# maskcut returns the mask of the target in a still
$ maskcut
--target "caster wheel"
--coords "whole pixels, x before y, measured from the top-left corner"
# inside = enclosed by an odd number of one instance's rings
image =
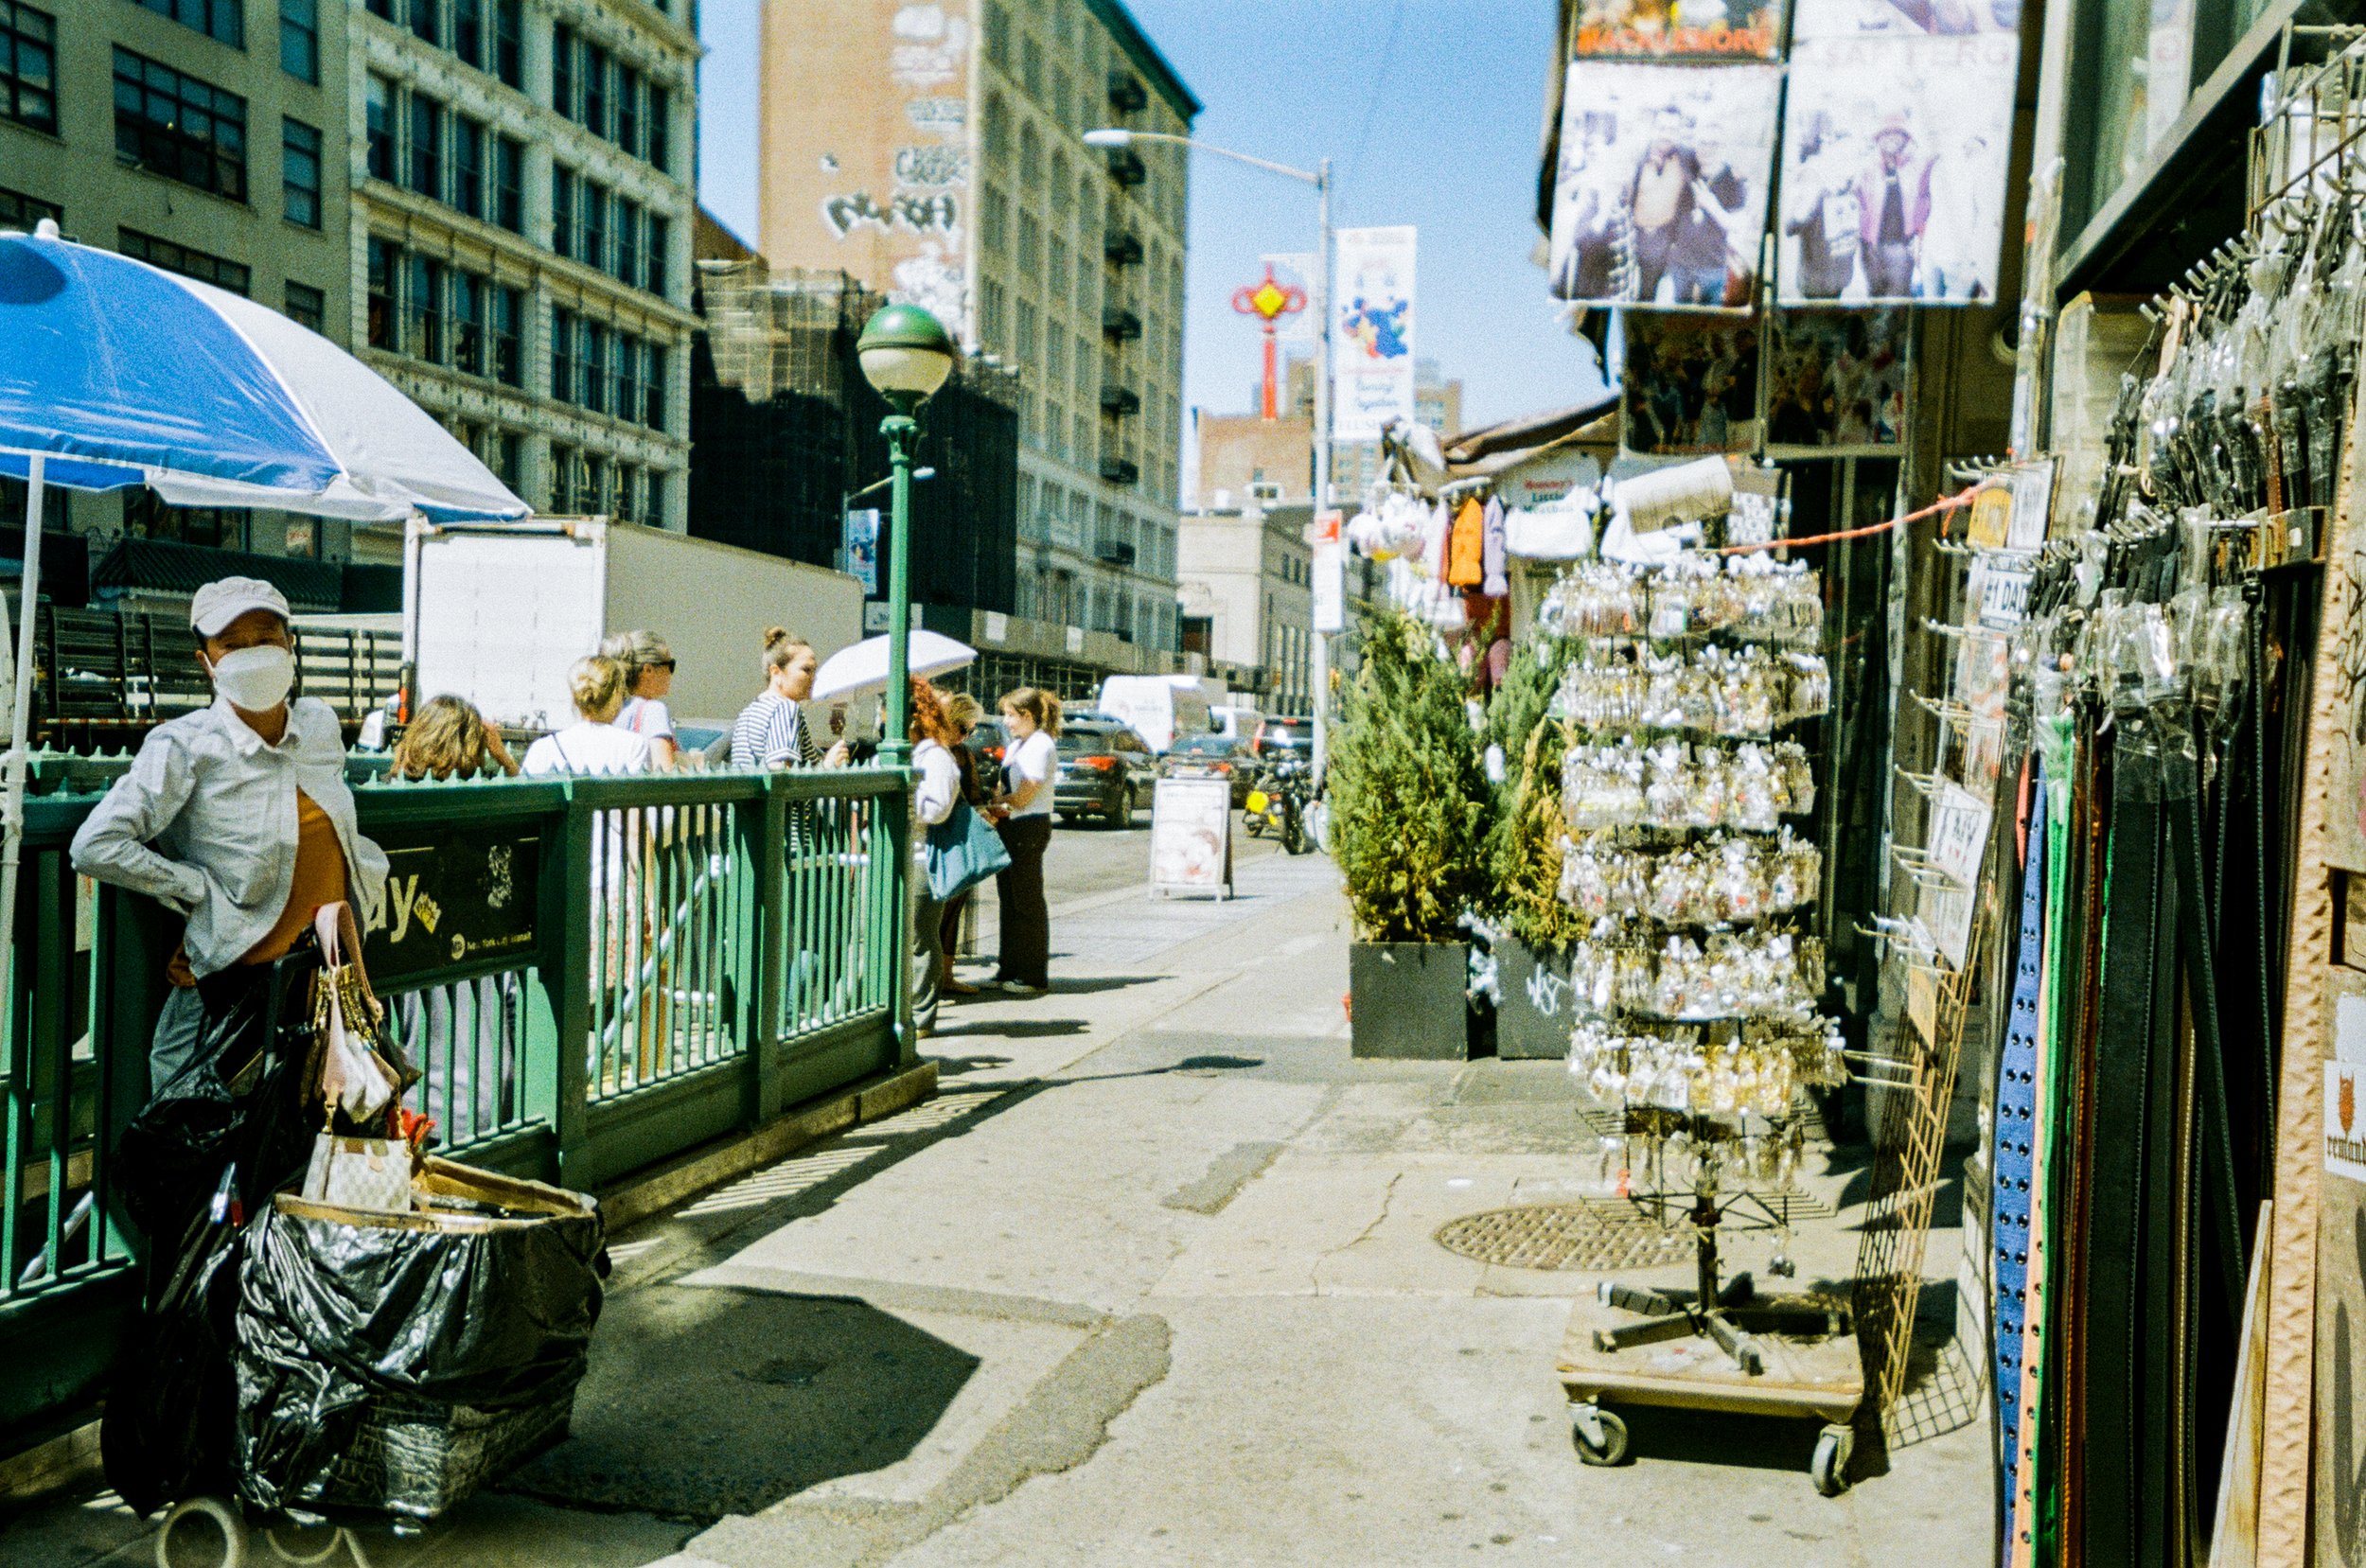
[[[167,1514],[156,1538],[155,1554],[158,1568],[247,1568],[249,1541],[246,1523],[234,1505],[219,1497],[200,1496],[181,1500]]]
[[[1597,1466],[1616,1466],[1626,1458],[1629,1440],[1628,1427],[1619,1416],[1596,1404],[1582,1403],[1571,1406],[1573,1437],[1580,1458],[1586,1464]]]
[[[315,1568],[340,1556],[347,1542],[346,1531],[334,1525],[322,1524],[306,1526],[266,1526],[264,1533],[266,1541],[281,1561],[303,1568]]]
[[[1850,1484],[1848,1469],[1853,1453],[1854,1437],[1853,1429],[1845,1426],[1827,1425],[1820,1436],[1810,1463],[1810,1473],[1817,1492],[1827,1497],[1836,1497],[1847,1489]]]

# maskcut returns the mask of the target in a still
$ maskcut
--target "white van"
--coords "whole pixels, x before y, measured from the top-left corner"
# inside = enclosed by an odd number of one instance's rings
[[[1104,678],[1096,705],[1099,712],[1132,728],[1157,753],[1167,752],[1177,739],[1210,731],[1209,687],[1223,695],[1220,683],[1191,676],[1112,676]]]

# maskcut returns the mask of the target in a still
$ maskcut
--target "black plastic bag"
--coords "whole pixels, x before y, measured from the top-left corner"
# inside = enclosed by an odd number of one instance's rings
[[[309,946],[269,965],[236,966],[199,981],[203,1021],[191,1060],[164,1085],[125,1129],[115,1149],[115,1187],[132,1220],[154,1242],[182,1235],[217,1190],[225,1169],[235,1173],[231,1195],[239,1215],[254,1212],[269,1195],[303,1170],[317,1125],[303,1101],[314,1045],[308,1005],[310,977],[319,970],[317,951]]]
[[[601,1300],[603,1223],[588,1198],[491,1176],[487,1188],[536,1197],[537,1212],[444,1223],[416,1215],[349,1224],[323,1206],[290,1200],[270,1206],[249,1225],[240,1260],[235,1330],[235,1457],[239,1493],[250,1503],[268,1508],[299,1508],[335,1491],[330,1480],[373,1401],[393,1401],[499,1413],[567,1399],[583,1375]],[[465,1171],[436,1160],[430,1172]]]
[[[236,1394],[229,1355],[242,1231],[228,1221],[201,1211],[188,1224],[178,1251],[151,1255],[150,1309],[133,1322],[111,1386],[101,1427],[101,1459],[107,1482],[143,1518],[180,1497],[219,1489],[227,1475],[229,1429]]]

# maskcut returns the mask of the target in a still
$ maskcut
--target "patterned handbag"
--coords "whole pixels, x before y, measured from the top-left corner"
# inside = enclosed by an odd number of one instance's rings
[[[399,1135],[397,1114],[401,1094],[415,1078],[384,1032],[384,1010],[373,993],[361,959],[362,942],[348,904],[322,906],[314,921],[323,964],[313,979],[312,1013],[324,1118],[301,1191],[303,1197],[344,1207],[399,1212],[411,1208],[415,1154],[411,1141],[400,1136],[338,1135],[333,1126],[340,1112],[356,1128]]]

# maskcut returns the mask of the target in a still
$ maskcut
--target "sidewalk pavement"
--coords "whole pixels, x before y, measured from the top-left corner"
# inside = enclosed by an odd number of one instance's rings
[[[1234,902],[1157,901],[1137,887],[1055,909],[1052,995],[962,1004],[931,1042],[944,1070],[939,1099],[803,1152],[615,1240],[616,1274],[571,1439],[423,1542],[370,1543],[374,1564],[712,1568],[820,1564],[1369,1565],[1651,1560],[1745,1565],[1986,1562],[1991,1524],[1985,1408],[1961,1380],[1918,1396],[1917,1436],[1841,1499],[1819,1498],[1804,1472],[1816,1424],[1634,1411],[1635,1463],[1607,1471],[1579,1465],[1553,1363],[1575,1298],[1591,1295],[1597,1275],[1519,1269],[1457,1256],[1433,1240],[1441,1224],[1483,1209],[1606,1192],[1578,1092],[1558,1063],[1354,1063],[1345,1027],[1347,914],[1330,863],[1315,855],[1244,863]],[[0,1528],[0,1564],[151,1560],[132,1522],[101,1497]],[[1807,1185],[1838,1211],[1792,1241],[1803,1280],[1845,1275],[1863,1172],[1842,1158]],[[1933,1231],[1925,1275],[1951,1276],[1960,1238]],[[1733,1266],[1764,1268],[1762,1237],[1732,1247]],[[1687,1248],[1672,1266],[1620,1278],[1686,1281]]]

